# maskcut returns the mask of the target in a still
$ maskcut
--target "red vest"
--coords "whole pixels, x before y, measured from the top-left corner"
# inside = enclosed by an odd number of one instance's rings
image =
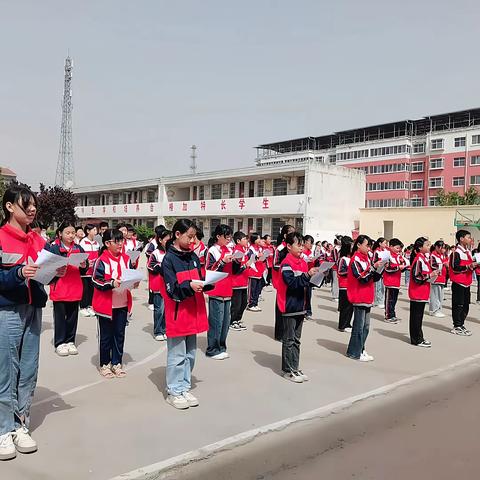
[[[94,291],[92,303],[92,307],[96,313],[102,316],[110,318],[112,317],[112,289],[104,290],[94,288]],[[125,254],[121,254],[117,257],[114,257],[105,249],[96,262],[94,268],[93,276],[95,277],[95,270],[100,267],[99,262],[102,262],[104,270],[104,280],[109,281],[113,279],[112,274],[112,265],[110,262],[111,259],[119,263],[121,270],[129,268],[130,262],[129,257]],[[127,306],[129,314],[132,308],[132,297],[131,293],[128,289],[127,292],[128,305]]]
[[[279,256],[282,251],[287,248],[285,242],[283,242],[275,249],[274,254],[274,259],[272,273],[272,284],[274,288],[277,288],[277,283],[279,279],[280,275],[280,274],[279,270],[276,270],[275,267],[279,267],[281,262],[279,264],[278,262]]]
[[[159,273],[153,273],[149,270],[148,274],[149,286],[150,290],[156,293],[161,293],[165,291],[165,287],[162,275]],[[156,248],[151,254],[147,263],[154,262],[161,264],[164,257],[166,253]]]
[[[446,256],[433,251],[430,258],[431,263],[432,267],[440,265],[439,274],[433,283],[438,284],[444,285],[446,282],[446,277],[448,260]]]
[[[393,272],[388,272],[385,268],[383,276],[383,279],[385,287],[396,288],[400,288],[402,272],[402,270],[398,270]],[[407,264],[402,254],[391,251],[391,258],[388,266],[392,268],[399,267]]]
[[[97,241],[95,240],[90,241],[88,237],[84,237],[80,242],[80,246],[84,249],[84,252],[89,254],[88,259],[89,263],[89,267],[85,275],[81,276],[87,276],[91,277],[93,273],[93,267],[94,263],[98,257],[99,249],[100,247]]]
[[[426,281],[425,283],[419,284],[411,277],[409,283],[408,291],[410,300],[415,301],[425,302],[429,300],[430,294],[430,282]],[[415,275],[415,272],[417,268],[417,263],[420,263],[419,268],[421,268],[422,273],[426,275],[432,273],[432,269],[429,262],[423,254],[419,253],[415,258],[411,266],[411,275]]]
[[[256,267],[251,269],[250,276],[254,278],[262,278],[264,273],[266,269],[266,261],[256,260],[253,265]],[[264,250],[260,247],[256,245],[252,245],[251,244],[250,249],[257,258],[261,256],[263,251]]]
[[[367,274],[370,270],[370,260],[368,255],[365,255],[357,251],[353,254],[349,265],[347,279],[347,292],[348,300],[354,305],[360,305],[369,306],[373,305],[375,292],[373,277],[370,277],[369,281],[365,283],[358,280],[354,275],[352,269],[354,262],[360,271],[362,276]]]
[[[287,293],[288,287],[284,280],[281,271],[283,266],[286,265],[290,266],[295,275],[308,272],[308,266],[306,262],[303,258],[297,258],[290,254],[281,262],[279,280],[277,286],[277,294],[276,299],[277,305],[281,313],[294,313],[298,311],[304,311],[306,307],[306,293],[299,292],[303,296],[303,300],[301,303],[291,302],[292,298],[288,298]]]
[[[55,280],[50,286],[50,300],[57,302],[73,302],[81,300],[83,293],[83,285],[79,269],[77,266],[68,265],[65,275]],[[59,249],[53,253],[57,253],[58,251],[66,253],[67,257],[74,253],[79,253],[80,251],[79,245],[73,243],[70,249],[66,250],[62,244],[58,247],[53,247]]]
[[[223,268],[221,272],[230,274],[226,278],[216,283],[213,289],[206,292],[208,296],[226,298],[232,296],[232,261],[224,264]],[[226,255],[230,255],[231,253],[230,249],[226,246],[213,245],[208,251],[207,256],[207,270],[211,270],[215,271],[218,264]],[[212,256],[214,259],[214,263],[209,264],[212,260]]]
[[[460,266],[464,266],[467,267],[473,263],[473,260],[470,251],[464,249],[461,245],[457,245],[454,252],[450,258],[450,265],[449,276],[452,282],[468,287],[472,284],[473,272],[472,270],[468,269],[462,272],[455,272],[453,268],[453,262],[454,254],[458,253],[460,257]]]
[[[232,288],[246,288],[248,285],[248,278],[250,274],[250,269],[248,266],[244,271],[239,274],[232,274]],[[243,252],[244,256],[242,260],[239,261],[241,266],[245,265],[248,261],[246,254],[247,249],[239,245],[236,245],[233,251],[234,254],[237,251]]]
[[[339,289],[346,290],[348,287],[348,270],[350,261],[350,257],[341,257],[338,264],[337,273]]]

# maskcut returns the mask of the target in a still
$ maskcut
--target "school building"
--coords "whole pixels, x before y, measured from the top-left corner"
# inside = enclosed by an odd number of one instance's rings
[[[360,208],[364,206],[365,190],[365,176],[364,172],[326,164],[314,158],[291,164],[265,165],[219,171],[73,188],[77,201],[76,213],[83,223],[88,221],[97,222],[105,219],[111,227],[120,222],[125,222],[152,227],[158,224],[165,224],[168,217],[193,219],[203,230],[207,238],[217,224],[224,223],[230,225],[234,231],[256,232],[276,236],[285,223],[293,224],[298,230],[312,235],[317,240],[331,239],[338,233],[351,233],[358,230]]]
[[[438,206],[440,189],[464,194],[468,188],[480,186],[480,108],[461,111],[424,117],[419,119],[405,120],[373,126],[342,131],[318,137],[308,137],[265,144],[257,147],[257,162],[258,166],[292,164],[311,159],[327,164],[333,164],[363,171],[366,176],[365,208],[424,207]]]

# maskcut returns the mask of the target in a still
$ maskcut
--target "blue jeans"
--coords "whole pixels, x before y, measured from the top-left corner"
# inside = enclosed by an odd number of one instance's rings
[[[376,282],[374,282],[375,288],[375,302],[374,300],[375,305],[377,305],[381,307],[384,307],[385,302],[384,293],[384,286],[383,277]]]
[[[99,316],[99,351],[100,366],[111,364],[114,365],[122,364],[123,353],[124,351],[125,331],[127,323],[128,312],[126,307],[122,308],[116,308],[112,310],[112,319],[105,317]]]
[[[42,317],[42,309],[27,305],[16,305],[18,306],[4,307],[0,308],[0,435],[17,430],[23,423],[28,427],[30,419],[30,409],[37,379],[39,358],[39,346]]]
[[[347,356],[351,358],[358,359],[365,348],[365,343],[368,336],[370,323],[370,312],[371,308],[369,307],[358,306],[354,305],[354,315],[351,335],[347,351]]]
[[[214,298],[209,298],[209,310],[208,315],[209,325],[209,329],[207,333],[207,338],[208,344],[206,352],[206,356],[213,356],[226,351],[226,339],[228,334],[230,323],[231,300],[221,300]]]
[[[154,311],[153,315],[154,319],[154,336],[161,335],[165,335],[166,331],[165,315],[164,308],[164,302],[163,298],[160,293],[154,291],[153,295],[153,299]]]
[[[167,360],[166,375],[167,393],[170,395],[179,396],[184,392],[188,392],[191,388],[191,373],[193,369],[195,361],[197,336],[195,335],[184,336],[167,338]]]

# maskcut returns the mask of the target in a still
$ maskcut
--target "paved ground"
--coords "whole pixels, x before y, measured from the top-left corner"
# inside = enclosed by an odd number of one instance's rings
[[[181,411],[175,410],[164,402],[165,376],[165,346],[152,339],[152,313],[146,307],[146,284],[142,285],[136,296],[132,323],[127,330],[125,362],[129,371],[125,379],[104,380],[98,375],[96,326],[94,318],[81,318],[78,331],[79,357],[58,358],[51,345],[52,331],[51,307],[45,310],[39,381],[33,408],[33,434],[39,444],[39,451],[32,455],[20,455],[15,460],[0,464],[2,478],[23,479],[106,479],[183,453],[263,425],[282,420],[403,379],[447,365],[477,353],[480,336],[479,306],[472,305],[469,326],[475,334],[470,338],[456,337],[449,333],[450,319],[425,318],[425,334],[434,346],[429,350],[411,346],[408,341],[408,303],[405,292],[399,299],[399,316],[405,321],[395,326],[382,323],[383,313],[378,309],[373,310],[371,331],[367,346],[376,361],[366,364],[353,361],[344,356],[349,336],[336,330],[337,320],[336,306],[325,289],[314,294],[314,320],[304,325],[301,361],[303,370],[310,375],[312,381],[299,385],[290,383],[279,375],[281,345],[273,340],[273,292],[266,292],[262,303],[263,313],[246,313],[247,332],[231,332],[228,339],[230,359],[220,363],[204,357],[206,335],[199,337],[200,348],[194,372],[194,392],[201,402],[198,408]]]

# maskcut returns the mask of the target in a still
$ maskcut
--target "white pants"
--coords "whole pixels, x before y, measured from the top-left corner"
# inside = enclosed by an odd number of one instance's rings
[[[437,312],[441,312],[444,298],[444,285],[438,284],[432,284],[430,292],[429,311],[432,314]]]

